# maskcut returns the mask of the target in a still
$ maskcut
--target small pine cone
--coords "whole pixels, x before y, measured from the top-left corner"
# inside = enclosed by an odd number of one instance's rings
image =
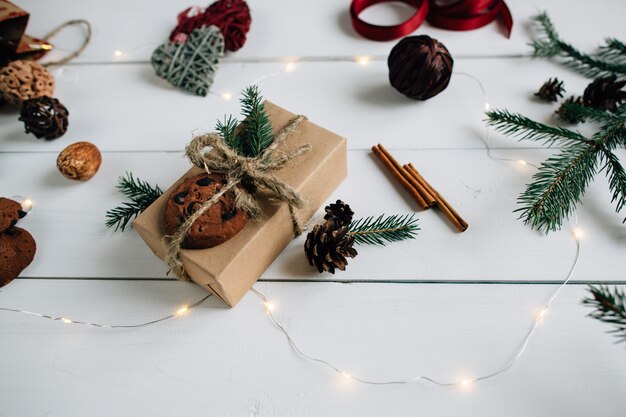
[[[57,99],[46,96],[24,100],[19,120],[25,123],[25,133],[32,133],[39,139],[44,138],[48,140],[56,139],[66,133],[68,125],[68,119],[69,111]]]
[[[614,112],[615,112],[622,101],[626,100],[626,91],[621,90],[626,84],[626,80],[616,81],[616,76],[608,76],[610,77],[598,78],[596,79],[586,87],[583,96],[584,105],[592,108]]]
[[[324,217],[325,220],[331,220],[336,222],[340,226],[348,225],[352,220],[354,213],[351,209],[349,205],[338,199],[336,202],[325,207],[326,214]]]
[[[535,95],[541,99],[550,102],[556,102],[560,96],[561,98],[565,90],[563,86],[563,82],[558,80],[558,78],[550,79],[543,84]]]
[[[558,110],[555,112],[560,120],[568,123],[575,124],[579,123],[584,121],[584,119],[581,115],[577,113],[573,113],[567,110],[564,106],[564,104],[569,103],[574,103],[583,106],[583,98],[579,96],[571,96],[566,100],[562,103]]]
[[[333,221],[328,221],[321,225],[316,225],[311,232],[308,233],[304,247],[305,253],[310,265],[315,266],[320,273],[327,271],[334,275],[336,267],[343,272],[348,263],[346,258],[353,258],[357,255],[357,251],[352,247],[354,243],[354,237],[348,234],[348,227],[338,225]]]

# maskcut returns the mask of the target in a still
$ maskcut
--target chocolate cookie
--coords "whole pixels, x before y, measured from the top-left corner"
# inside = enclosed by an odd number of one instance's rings
[[[234,193],[229,192],[220,197],[218,202],[206,210],[194,223],[187,234],[183,246],[189,249],[201,249],[213,247],[222,243],[231,238],[244,228],[247,222],[247,213],[234,209]],[[205,202],[212,198],[224,185],[226,181],[223,175],[203,173],[199,175],[185,179],[171,194],[165,208],[164,217],[165,230],[168,235],[174,234],[183,222]]]
[[[0,234],[0,287],[6,285],[18,276],[33,260],[36,250],[36,244],[33,238],[29,232],[18,227],[14,227]]]
[[[0,233],[12,227],[16,224],[19,219],[23,218],[27,214],[22,209],[21,205],[17,202],[13,200],[2,197],[0,197]]]

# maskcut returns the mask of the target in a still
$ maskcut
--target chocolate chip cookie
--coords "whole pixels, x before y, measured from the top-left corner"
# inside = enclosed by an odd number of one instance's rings
[[[12,227],[16,224],[19,219],[23,218],[27,214],[22,209],[21,205],[17,202],[8,198],[0,197],[0,233]]]
[[[31,234],[27,231],[18,227],[14,227],[0,234],[0,287],[4,286],[19,276],[19,274],[33,261],[36,251],[36,244]]]
[[[234,193],[229,192],[220,197],[217,203],[206,210],[193,224],[184,240],[183,247],[189,249],[203,249],[216,246],[231,238],[244,228],[248,219],[247,213],[234,209]],[[205,202],[212,198],[227,182],[222,174],[208,174],[204,173],[186,179],[171,193],[164,212],[164,224],[167,235],[171,235],[175,233],[183,222]]]

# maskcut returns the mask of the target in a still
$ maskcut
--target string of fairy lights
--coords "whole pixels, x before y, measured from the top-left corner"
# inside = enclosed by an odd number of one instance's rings
[[[376,380],[363,378],[326,359],[311,355],[297,342],[291,333],[276,317],[276,304],[256,288],[252,287],[252,291],[261,301],[264,310],[271,323],[284,335],[292,349],[301,357],[327,368],[336,373],[341,377],[366,385],[402,385],[425,382],[444,387],[466,386],[501,375],[511,369],[525,353],[540,324],[544,319],[552,304],[562,290],[570,281],[580,258],[582,230],[578,225],[577,217],[574,217],[574,225],[572,229],[572,237],[575,243],[575,255],[565,277],[548,298],[543,307],[530,326],[509,360],[494,371],[481,375],[457,380],[445,381],[421,374],[407,379]],[[98,323],[79,320],[63,316],[54,316],[26,310],[12,308],[0,307],[0,311],[24,314],[63,323],[113,329],[124,328],[138,328],[156,324],[178,317],[186,316],[192,310],[203,304],[212,295],[209,294],[190,304],[181,306],[168,315],[148,321],[128,324],[114,324]],[[500,163],[537,167],[536,165],[525,160],[500,157],[493,154],[491,146],[490,128],[486,127],[483,140],[488,158]],[[249,84],[258,84],[267,79],[286,73],[294,72],[299,64],[305,62],[311,58],[302,57],[283,63],[281,69],[258,78]],[[484,109],[489,110],[489,103],[486,91],[481,81],[469,73],[454,72],[454,75],[468,77],[476,82],[483,96]],[[358,65],[365,66],[370,64],[375,59],[365,54],[349,58]],[[13,198],[20,203],[25,211],[29,211],[33,206],[32,199],[18,196]],[[235,97],[229,92],[211,92],[212,95],[217,96],[224,100],[231,100]],[[117,50],[112,53],[115,58],[121,58],[124,54],[121,50]],[[344,62],[347,58],[339,58]]]

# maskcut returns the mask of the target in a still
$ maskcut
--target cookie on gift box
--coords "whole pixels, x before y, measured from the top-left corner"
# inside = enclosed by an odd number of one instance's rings
[[[33,261],[36,251],[36,244],[31,234],[27,231],[18,227],[14,227],[0,234],[0,287],[4,286],[19,276],[19,274]]]
[[[203,249],[216,246],[230,239],[243,229],[248,219],[247,213],[235,209],[234,205],[235,195],[231,191],[220,197],[217,203],[206,210],[192,225],[183,243],[183,247],[189,249]],[[166,233],[171,236],[179,229],[180,225],[204,203],[212,198],[226,183],[225,177],[220,174],[208,174],[204,173],[186,179],[171,193],[164,212],[164,224]]]
[[[17,202],[8,198],[0,197],[0,233],[12,227],[16,224],[19,219],[23,218],[27,214],[22,209],[21,205]]]

